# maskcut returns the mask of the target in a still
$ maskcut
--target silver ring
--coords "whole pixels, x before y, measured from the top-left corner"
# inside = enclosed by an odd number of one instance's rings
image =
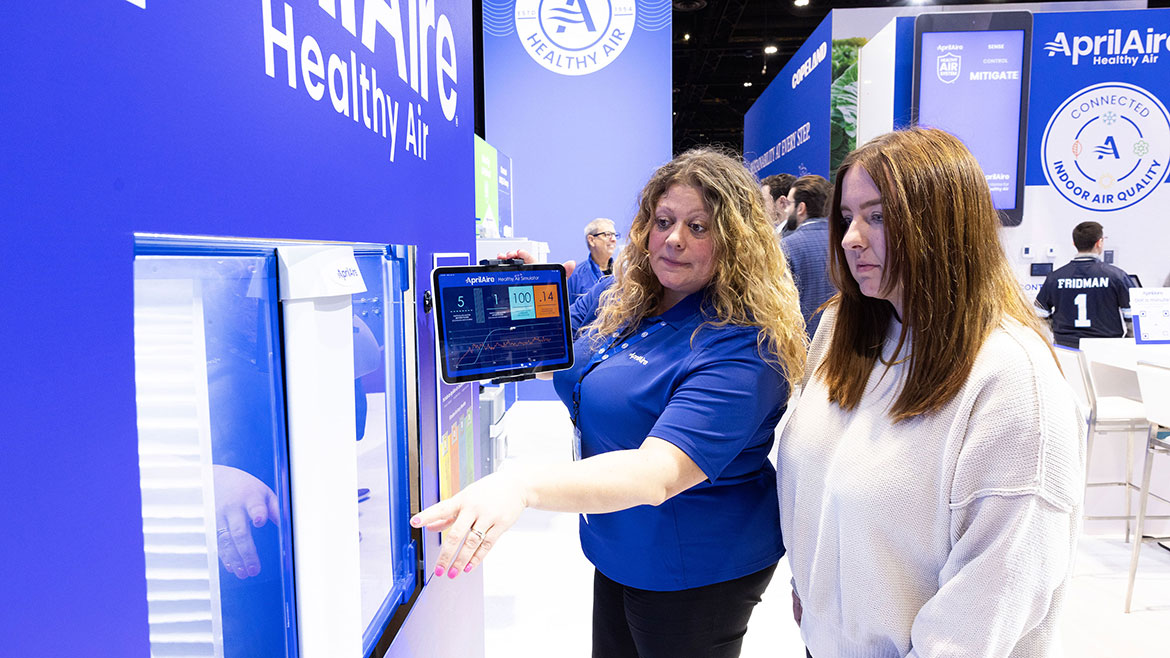
[[[484,533],[474,528],[472,528],[469,532],[477,536],[480,542],[482,542],[484,538]]]

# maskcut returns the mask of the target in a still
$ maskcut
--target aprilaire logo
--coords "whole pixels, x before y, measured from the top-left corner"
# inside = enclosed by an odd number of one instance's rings
[[[1125,30],[1119,29],[1109,29],[1105,34],[1087,35],[1076,35],[1070,38],[1062,31],[1057,33],[1053,40],[1043,45],[1049,57],[1060,55],[1071,57],[1074,66],[1079,64],[1082,58],[1089,58],[1093,65],[1135,65],[1139,63],[1155,63],[1166,44],[1170,34],[1163,32],[1155,32],[1153,28],[1147,28],[1144,33],[1138,29]]]
[[[629,42],[635,25],[636,13],[635,0],[517,0],[515,6],[515,23],[517,34],[526,52],[540,65],[551,72],[572,76],[586,75],[603,69],[617,58]]]
[[[1146,198],[1166,179],[1170,150],[1170,115],[1159,99],[1141,87],[1127,83],[1111,82],[1086,87],[1070,96],[1051,117],[1045,132],[1041,148],[1045,174],[1050,184],[1070,202],[1086,210],[1102,212],[1118,210],[1132,206]]]

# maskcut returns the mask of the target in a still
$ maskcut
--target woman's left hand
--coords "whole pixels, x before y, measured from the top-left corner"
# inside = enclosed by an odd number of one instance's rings
[[[410,519],[411,526],[445,532],[435,574],[439,576],[446,572],[449,578],[454,578],[461,572],[468,572],[479,565],[504,532],[512,526],[527,505],[527,496],[521,479],[512,473],[498,472],[484,477],[448,499],[432,505]]]

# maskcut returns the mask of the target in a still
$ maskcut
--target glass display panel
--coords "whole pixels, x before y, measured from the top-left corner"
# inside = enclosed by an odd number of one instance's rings
[[[410,535],[407,454],[406,390],[403,279],[404,259],[386,256],[384,252],[368,253],[358,249],[355,258],[368,291],[353,296],[354,381],[355,385],[359,527],[363,639],[364,651],[369,654],[398,606],[405,601],[414,586],[415,557]]]
[[[291,556],[286,440],[276,320],[277,306],[275,260],[273,256],[139,256],[134,261],[134,332],[139,449],[151,649],[152,655],[247,657],[297,655]]]

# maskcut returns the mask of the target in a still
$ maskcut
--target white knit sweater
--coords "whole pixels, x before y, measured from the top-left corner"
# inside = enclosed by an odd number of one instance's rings
[[[1085,424],[1047,346],[1033,331],[1007,321],[983,345],[966,383],[955,398],[938,411],[893,425],[888,413],[902,386],[906,365],[876,365],[858,408],[848,413],[828,401],[826,386],[815,374],[828,348],[836,314],[828,311],[811,346],[804,389],[778,446],[778,491],[784,540],[803,610],[802,635],[814,658],[921,656],[976,657],[1044,657],[1060,655],[1057,621],[1065,596],[1080,523],[1083,489]],[[887,338],[884,360],[891,363],[900,325],[894,324]]]

